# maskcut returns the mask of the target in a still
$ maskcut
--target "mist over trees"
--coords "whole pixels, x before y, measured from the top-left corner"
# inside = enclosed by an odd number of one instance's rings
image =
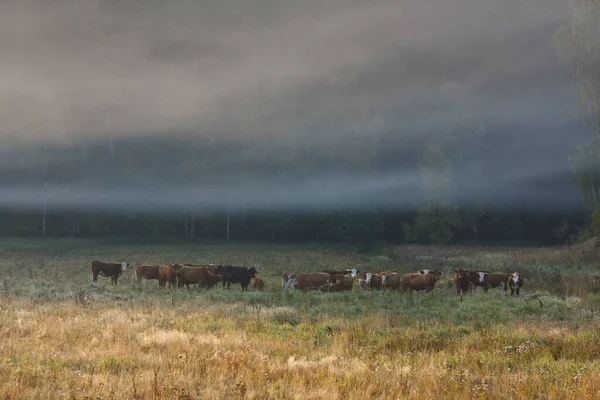
[[[574,240],[586,221],[581,209],[553,209],[518,207],[513,202],[491,201],[486,193],[485,159],[493,155],[498,147],[488,136],[483,119],[466,111],[472,98],[467,87],[445,80],[421,106],[423,124],[408,128],[419,141],[389,154],[390,143],[402,143],[404,135],[399,131],[368,135],[356,134],[304,141],[294,137],[275,141],[255,135],[245,141],[200,136],[191,132],[55,143],[13,143],[2,148],[4,164],[0,178],[5,190],[0,199],[0,236],[49,237],[130,237],[185,240],[190,241],[214,240],[345,243],[366,250],[383,243],[501,243],[556,244]],[[377,182],[390,171],[407,177],[387,186]],[[499,190],[513,190],[511,181]]]

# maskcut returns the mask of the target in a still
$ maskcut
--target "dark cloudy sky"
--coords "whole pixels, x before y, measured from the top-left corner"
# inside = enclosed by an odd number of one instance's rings
[[[447,117],[436,118],[422,107],[452,83],[467,90],[450,105],[451,113],[482,121],[497,151],[469,168],[488,171],[484,181],[472,180],[473,192],[484,186],[489,200],[501,195],[530,204],[577,205],[579,200],[570,180],[566,158],[573,150],[575,141],[587,138],[591,131],[580,122],[576,107],[577,95],[570,71],[560,66],[550,40],[554,30],[571,20],[567,0],[430,0],[368,1],[346,0],[235,0],[203,1],[181,0],[17,0],[0,2],[0,141],[37,144],[47,140],[62,143],[103,138],[145,137],[183,131],[204,137],[219,137],[244,143],[261,142],[260,153],[270,157],[264,141],[295,140],[309,147],[322,143],[346,145],[348,137],[367,136],[389,141],[390,152],[422,142],[425,131],[442,129]],[[285,187],[271,187],[267,181],[244,182],[258,204],[266,193],[271,204],[301,205],[306,202],[335,203],[339,198],[364,197],[414,183],[417,165],[393,166],[374,175],[355,176],[338,171],[320,171],[319,177],[307,182],[288,181]],[[3,184],[0,203],[20,202],[28,195]],[[122,192],[104,193],[106,201],[128,195]],[[147,194],[131,189],[130,198],[148,199]],[[156,191],[169,184],[167,179],[154,181]],[[243,169],[243,155],[235,157]],[[39,188],[29,193],[36,200]],[[412,200],[408,194],[403,202],[408,205]]]

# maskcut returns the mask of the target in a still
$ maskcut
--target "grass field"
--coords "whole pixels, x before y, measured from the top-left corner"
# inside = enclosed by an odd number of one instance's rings
[[[419,399],[476,398],[491,399],[569,399],[600,398],[600,293],[595,274],[598,265],[595,247],[587,244],[567,249],[525,249],[404,246],[384,249],[371,255],[358,255],[339,247],[232,244],[135,244],[65,240],[42,242],[6,240],[0,242],[0,388],[0,398],[17,399],[65,398],[116,399],[322,399],[410,398]],[[92,286],[90,264],[92,259],[152,263],[215,263],[254,266],[267,284],[266,291],[241,293],[240,285],[208,291],[159,289],[156,280],[135,286],[132,270],[128,269],[113,288],[109,279],[100,277],[98,287]],[[433,292],[410,296],[389,292],[360,292],[356,286],[352,293],[303,293],[281,290],[281,275],[283,271],[306,272],[330,268],[358,267],[362,272],[395,269],[402,273],[427,266],[442,268],[445,273]],[[526,280],[520,298],[512,298],[497,290],[459,298],[450,282],[452,271],[458,266],[522,272]]]

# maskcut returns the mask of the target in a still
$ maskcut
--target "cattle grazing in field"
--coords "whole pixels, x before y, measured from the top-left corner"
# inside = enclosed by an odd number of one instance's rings
[[[125,271],[128,266],[127,262],[117,263],[108,263],[97,260],[93,260],[92,265],[93,284],[97,284],[97,279],[98,275],[105,277],[111,277],[111,285],[117,285],[117,281],[119,276]]]
[[[330,273],[331,278],[330,283],[331,283],[330,290],[334,292],[341,291],[352,291],[353,287],[354,280],[351,275],[333,275],[332,277]]]
[[[353,278],[351,279],[356,279],[359,271],[358,270],[354,268],[355,269],[337,270],[323,270],[322,272],[330,274],[332,277],[336,275],[349,275]]]
[[[159,280],[159,269],[162,265],[149,265],[138,263],[134,264],[134,273],[137,284],[141,284],[142,278],[149,280],[155,280],[153,279]],[[160,287],[160,281],[159,284]]]
[[[257,277],[255,278],[254,279],[253,288],[260,291],[263,291],[265,286],[264,282],[261,278]]]
[[[400,283],[400,288],[404,291],[408,290],[412,296],[412,291],[424,291],[428,292],[432,291],[435,287],[435,285],[441,274],[441,271],[435,270],[428,270],[427,272],[421,271],[414,273],[408,273],[403,276]]]
[[[518,272],[512,272],[508,278],[508,287],[510,288],[512,297],[515,293],[517,297],[518,296],[520,295],[520,289],[523,285],[523,276]]]
[[[218,265],[220,266],[215,267],[217,273],[222,275],[223,279],[223,288],[227,283],[227,288],[230,289],[230,284],[234,284],[238,283],[242,286],[242,291],[246,291],[250,283],[251,279],[255,278],[258,271],[254,267],[246,268],[248,267],[232,266],[228,265],[224,266]]]
[[[285,272],[282,276],[282,289],[297,289],[302,291],[317,290],[322,289],[329,290],[331,280],[331,276],[327,273],[320,272],[316,273],[300,274]]]
[[[200,287],[204,287],[208,290],[222,280],[222,276],[219,274],[214,274],[211,268],[205,267],[200,267],[184,266],[176,270],[177,282],[177,286],[181,289],[184,285],[189,289],[189,284],[198,284]]]

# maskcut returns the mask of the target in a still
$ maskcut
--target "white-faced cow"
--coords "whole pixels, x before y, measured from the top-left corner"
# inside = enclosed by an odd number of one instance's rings
[[[97,279],[98,275],[105,277],[111,277],[111,285],[117,285],[117,281],[119,276],[125,271],[128,266],[127,262],[117,263],[108,263],[97,260],[92,261],[92,266],[93,284],[97,285]]]
[[[520,295],[520,289],[523,285],[523,276],[518,272],[514,272],[512,273],[511,273],[508,279],[508,285],[511,291],[511,295],[512,297],[515,293],[517,297],[518,296]]]
[[[297,289],[302,291],[317,290],[324,289],[329,290],[331,279],[330,275],[327,273],[318,273],[298,274],[285,272],[282,277],[282,289]]]

